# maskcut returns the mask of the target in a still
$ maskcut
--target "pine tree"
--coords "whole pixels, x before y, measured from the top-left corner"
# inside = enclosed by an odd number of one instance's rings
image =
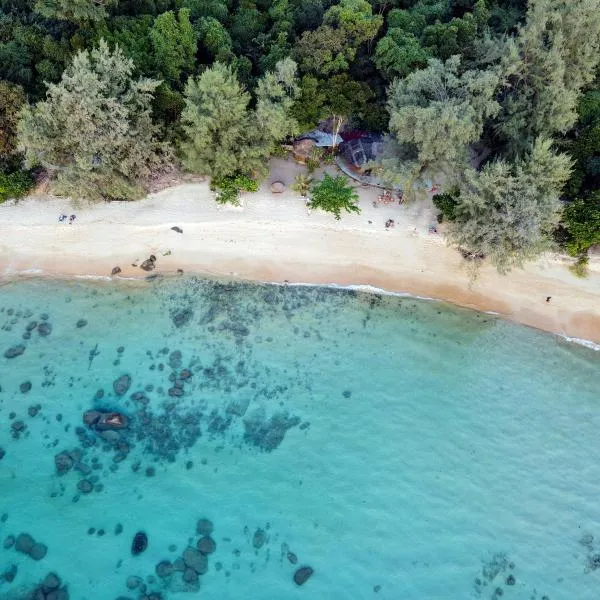
[[[133,198],[143,194],[141,182],[159,165],[160,153],[167,149],[156,142],[156,128],[151,119],[152,94],[160,82],[147,79],[132,79],[133,62],[125,57],[118,47],[112,53],[103,40],[96,50],[79,52],[64,73],[59,84],[49,84],[46,99],[24,109],[19,124],[19,147],[25,154],[26,166],[43,165],[54,179],[53,192],[86,199]]]

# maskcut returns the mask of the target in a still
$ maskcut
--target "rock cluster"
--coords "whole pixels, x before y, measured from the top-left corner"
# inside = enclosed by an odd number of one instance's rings
[[[148,545],[148,538],[146,533],[142,531],[136,533],[133,539],[131,547],[131,552],[134,557],[142,553],[147,549]]]
[[[21,533],[16,537],[14,545],[15,550],[29,556],[34,560],[38,561],[43,559],[47,553],[47,546],[41,543],[35,541],[35,539],[30,535],[26,533]]]
[[[69,595],[67,587],[63,585],[59,576],[54,573],[49,573],[44,579],[41,584],[37,586],[29,598],[33,600],[69,600]]]

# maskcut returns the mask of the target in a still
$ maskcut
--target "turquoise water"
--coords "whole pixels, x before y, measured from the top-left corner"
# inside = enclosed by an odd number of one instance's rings
[[[25,282],[0,287],[0,449],[0,599],[24,599],[50,571],[58,575],[71,599],[203,598],[209,600],[339,599],[450,599],[597,600],[600,584],[600,353],[485,315],[432,302],[320,288],[263,286],[182,279],[131,285]],[[156,575],[156,565],[167,559],[169,565],[197,543],[196,522],[203,517],[211,520],[216,551],[203,559],[208,571],[185,584],[179,569],[164,578]],[[128,419],[128,428],[104,433],[84,425],[83,413],[93,409],[118,412]],[[40,561],[14,549],[10,537],[26,533],[48,549]],[[132,537],[142,530],[147,535],[148,549],[133,557]],[[295,570],[310,565],[314,574],[300,587],[293,580]],[[61,454],[73,463],[58,475],[54,456]],[[118,396],[112,382],[132,380],[128,391]],[[7,359],[4,352],[22,343],[23,354]]]

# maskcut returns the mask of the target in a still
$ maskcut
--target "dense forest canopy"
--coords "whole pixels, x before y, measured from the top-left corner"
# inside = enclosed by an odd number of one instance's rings
[[[174,162],[220,181],[264,177],[268,158],[281,142],[330,118],[341,126],[386,133],[385,154],[377,166],[386,181],[410,191],[417,181],[439,177],[447,185],[436,201],[452,239],[474,255],[487,255],[502,271],[512,268],[557,241],[584,262],[589,247],[600,242],[600,0],[0,0],[0,200],[24,192],[32,169],[46,169],[57,192],[88,198],[136,198],[143,194],[145,180],[153,172]]]

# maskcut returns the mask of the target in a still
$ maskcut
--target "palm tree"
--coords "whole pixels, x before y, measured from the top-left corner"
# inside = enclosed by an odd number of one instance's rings
[[[295,176],[295,180],[293,186],[292,184],[292,189],[297,192],[303,197],[307,196],[312,186],[313,178],[309,175],[302,173],[300,173]]]

